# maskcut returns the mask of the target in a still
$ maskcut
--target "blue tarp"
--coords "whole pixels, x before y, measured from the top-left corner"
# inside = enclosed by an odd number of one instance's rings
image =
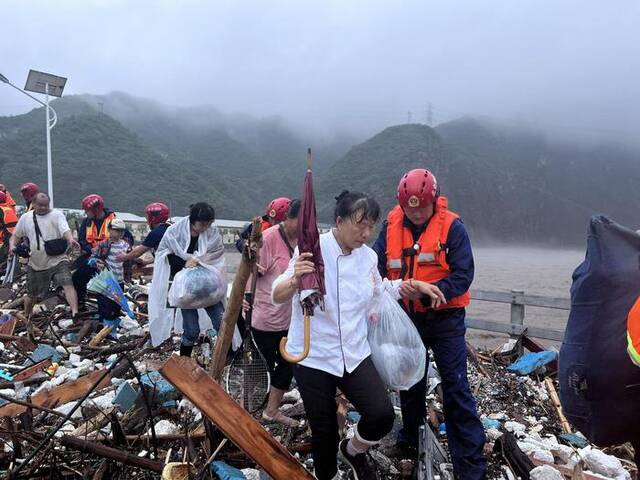
[[[564,413],[572,425],[583,433],[592,442],[602,446],[621,443],[640,438],[640,370],[634,365],[627,354],[626,329],[627,315],[640,294],[640,235],[634,231],[619,225],[603,216],[595,216],[591,220],[588,230],[586,258],[583,263],[574,271],[571,292],[571,309],[559,358],[560,396]]]
[[[553,361],[557,358],[557,352],[553,351],[543,351],[541,352],[533,352],[525,354],[507,368],[511,372],[520,375],[528,375],[534,372],[539,368]]]

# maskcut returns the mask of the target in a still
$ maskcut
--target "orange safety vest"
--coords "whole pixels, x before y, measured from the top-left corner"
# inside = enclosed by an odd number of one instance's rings
[[[451,270],[446,260],[446,247],[449,231],[452,224],[460,216],[448,210],[448,199],[441,195],[437,200],[434,214],[417,242],[414,242],[411,230],[404,226],[404,212],[399,205],[392,209],[387,216],[386,248],[387,262],[387,277],[392,280],[399,279],[414,279],[434,283],[450,275]],[[462,295],[451,299],[445,304],[439,307],[438,310],[467,307],[470,302],[470,294],[467,292]],[[404,300],[405,304],[411,312],[423,312],[427,309],[422,302]]]
[[[5,228],[12,235],[18,222],[17,216],[15,212],[12,207],[6,206],[0,207],[3,217],[2,216],[3,225],[2,232],[0,232],[0,246],[4,245],[4,241],[5,237],[4,233]]]
[[[633,362],[640,367],[640,296],[630,311],[627,320],[627,339],[628,343],[627,350]]]
[[[261,232],[264,232],[273,225],[267,220],[262,219],[261,226]]]
[[[104,241],[108,239],[108,227],[112,220],[117,216],[112,212],[104,217],[99,233],[97,230],[95,221],[91,220],[89,225],[87,226],[86,235],[86,240],[94,249],[99,244]]]
[[[15,212],[16,203],[12,197],[9,191],[5,191],[6,199],[4,203],[0,204],[0,207],[8,207],[12,208]]]

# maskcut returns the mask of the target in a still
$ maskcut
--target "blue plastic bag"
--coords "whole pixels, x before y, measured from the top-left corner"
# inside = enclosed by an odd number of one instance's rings
[[[216,461],[211,464],[211,469],[214,474],[221,480],[246,480],[245,475],[241,471],[234,467],[230,466],[225,463],[221,461]]]
[[[535,372],[539,368],[553,361],[557,358],[557,352],[553,351],[541,351],[543,352],[527,353],[521,357],[507,368],[507,370],[513,373],[517,373],[519,375],[528,375]]]

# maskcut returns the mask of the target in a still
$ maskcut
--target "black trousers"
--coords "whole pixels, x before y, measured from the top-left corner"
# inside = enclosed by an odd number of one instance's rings
[[[77,268],[72,277],[73,284],[78,296],[78,302],[82,304],[86,301],[87,286],[92,277],[99,271],[95,268],[90,266],[88,262],[89,257],[82,259],[78,259],[76,264]]]
[[[271,385],[278,389],[286,391],[289,389],[293,375],[292,365],[283,359],[280,353],[279,348],[280,340],[288,335],[288,330],[280,331],[263,331],[252,328],[253,337],[258,348],[264,357],[268,366],[271,377]]]
[[[345,372],[341,378],[317,369],[306,367],[299,364],[294,365],[293,370],[303,402],[312,433],[312,446],[316,477],[320,480],[328,480],[333,478],[337,471],[337,454],[339,438],[339,430],[337,420],[336,389],[340,389],[361,415],[357,428],[358,435],[366,441],[377,442],[392,430],[395,417],[394,411],[384,386],[370,358],[368,356],[351,374]]]

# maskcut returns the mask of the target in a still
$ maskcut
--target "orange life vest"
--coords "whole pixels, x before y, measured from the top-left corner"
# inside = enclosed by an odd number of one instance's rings
[[[18,222],[18,219],[14,209],[8,206],[2,206],[0,208],[2,211],[2,215],[3,227],[0,233],[0,246],[4,245],[5,235],[5,227],[7,232],[12,235]]]
[[[86,240],[94,249],[99,244],[104,241],[108,239],[108,227],[112,220],[117,216],[112,212],[104,217],[99,233],[96,227],[96,224],[94,220],[90,220],[86,230]]]
[[[5,202],[1,204],[0,203],[0,207],[8,207],[12,208],[15,212],[16,203],[12,197],[9,191],[5,192],[6,197]]]
[[[272,225],[269,221],[262,219],[261,226],[261,232],[263,232],[264,233],[267,229],[271,227]]]
[[[387,277],[392,280],[399,279],[414,279],[434,283],[450,275],[451,270],[446,260],[446,247],[449,231],[452,224],[460,216],[448,210],[448,200],[443,195],[437,198],[434,214],[417,242],[414,242],[411,230],[404,226],[404,212],[399,205],[392,209],[387,216],[386,248],[387,262]],[[445,304],[437,310],[466,307],[470,302],[470,296],[468,291],[462,295],[451,299]],[[403,301],[410,311],[423,312],[427,310],[423,302]]]
[[[630,311],[627,320],[627,337],[628,343],[627,350],[633,362],[638,366],[640,366],[640,296]]]

